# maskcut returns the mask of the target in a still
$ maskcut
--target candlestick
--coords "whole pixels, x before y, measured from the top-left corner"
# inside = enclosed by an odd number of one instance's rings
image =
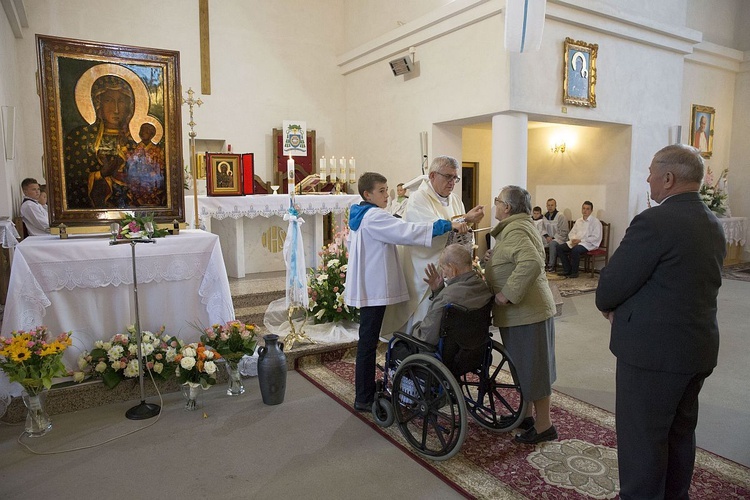
[[[294,161],[290,155],[287,161],[287,167],[288,189],[288,193],[293,195],[295,187],[295,166]]]
[[[327,175],[326,168],[327,167],[325,158],[324,156],[320,158],[319,167],[319,172],[320,180],[325,183]]]
[[[329,164],[330,170],[330,180],[332,183],[336,181],[337,177],[337,174],[335,161],[335,157],[331,156]]]
[[[356,179],[355,159],[352,156],[349,161],[349,175],[350,177],[349,182],[351,183],[355,183]]]

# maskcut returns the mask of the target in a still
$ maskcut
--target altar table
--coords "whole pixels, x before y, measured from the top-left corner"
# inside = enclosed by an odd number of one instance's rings
[[[135,323],[131,244],[110,245],[108,235],[71,236],[66,241],[54,236],[30,236],[15,247],[8,296],[1,332],[7,336],[12,331],[46,325],[53,336],[64,331],[72,331],[73,345],[65,352],[63,360],[68,368],[75,368],[79,353],[92,349],[94,342],[125,331],[126,327]],[[155,332],[164,324],[166,333],[190,342],[197,341],[200,334],[191,324],[208,325],[234,320],[234,310],[218,237],[205,231],[185,230],[178,235],[155,239],[157,243],[140,243],[135,246],[141,330]]]
[[[282,250],[288,222],[282,219],[289,209],[290,199],[289,194],[218,197],[198,196],[198,210],[200,225],[220,236],[228,276],[241,278],[250,273],[286,270]],[[337,225],[341,226],[343,213],[352,205],[361,201],[360,195],[307,195],[295,195],[295,204],[306,223],[302,225],[306,267],[311,268],[319,264],[318,254],[324,243],[323,216],[330,213],[338,216]],[[194,198],[190,195],[185,198],[186,218],[187,224],[194,225]]]
[[[746,240],[747,230],[747,217],[724,217],[719,219],[725,234],[727,245],[727,255],[724,262],[727,265],[738,263],[742,261],[742,256]]]
[[[6,301],[7,291],[9,280],[10,268],[10,264],[12,256],[12,250],[18,243],[20,236],[13,222],[6,218],[0,219],[0,305],[4,305]]]

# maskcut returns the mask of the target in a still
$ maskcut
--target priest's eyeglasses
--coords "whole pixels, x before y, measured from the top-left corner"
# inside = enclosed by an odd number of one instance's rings
[[[439,172],[435,172],[439,175],[443,177],[449,182],[451,182],[451,181],[455,183],[460,181],[462,179],[458,176],[452,175]]]

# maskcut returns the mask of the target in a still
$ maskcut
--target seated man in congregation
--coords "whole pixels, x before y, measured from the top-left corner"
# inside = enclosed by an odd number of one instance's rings
[[[21,206],[20,213],[27,232],[30,236],[46,235],[50,233],[48,210],[39,201],[41,194],[40,186],[37,180],[33,178],[27,178],[22,181],[21,185],[24,197]]]
[[[548,221],[547,228],[547,233],[542,235],[545,243],[549,250],[549,256],[546,271],[551,272],[555,270],[557,257],[557,248],[565,244],[568,239],[569,226],[567,218],[563,214],[557,210],[556,200],[551,198],[546,201],[547,212],[544,215],[544,219]]]
[[[576,220],[575,224],[568,234],[569,239],[566,244],[558,247],[558,251],[564,270],[557,275],[567,276],[571,278],[578,278],[579,268],[580,256],[599,247],[602,239],[602,225],[600,221],[592,215],[593,209],[593,204],[589,201],[585,201],[582,206],[582,217]]]
[[[544,247],[548,247],[548,243],[545,237],[548,233],[547,226],[547,220],[543,216],[541,207],[535,206],[532,210],[532,222],[534,226],[542,237],[542,240],[544,244]]]
[[[426,266],[424,280],[428,285],[431,291],[429,308],[425,317],[421,322],[416,323],[411,332],[411,336],[436,347],[440,339],[440,328],[445,306],[449,304],[456,304],[471,310],[476,310],[486,305],[493,296],[482,277],[473,268],[471,254],[466,247],[460,244],[452,244],[445,247],[439,256],[438,267],[431,263]],[[405,343],[395,342],[392,352],[393,359],[401,360],[414,352]]]

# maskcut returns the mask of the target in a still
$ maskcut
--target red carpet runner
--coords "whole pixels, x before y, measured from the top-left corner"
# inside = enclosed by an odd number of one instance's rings
[[[444,462],[426,461],[410,452],[396,425],[386,429],[378,428],[369,414],[357,414],[441,479],[469,498],[516,499],[553,499],[616,498],[619,487],[616,456],[616,439],[613,414],[556,392],[553,396],[552,418],[559,433],[559,440],[540,444],[535,447],[517,444],[512,441],[512,433],[496,434],[483,429],[469,417],[469,432],[460,452],[453,458]],[[690,491],[691,498],[702,500],[750,499],[750,469],[703,450],[698,450],[696,467]],[[354,349],[348,349],[300,358],[297,369],[305,377],[343,405],[351,407],[354,397]]]

